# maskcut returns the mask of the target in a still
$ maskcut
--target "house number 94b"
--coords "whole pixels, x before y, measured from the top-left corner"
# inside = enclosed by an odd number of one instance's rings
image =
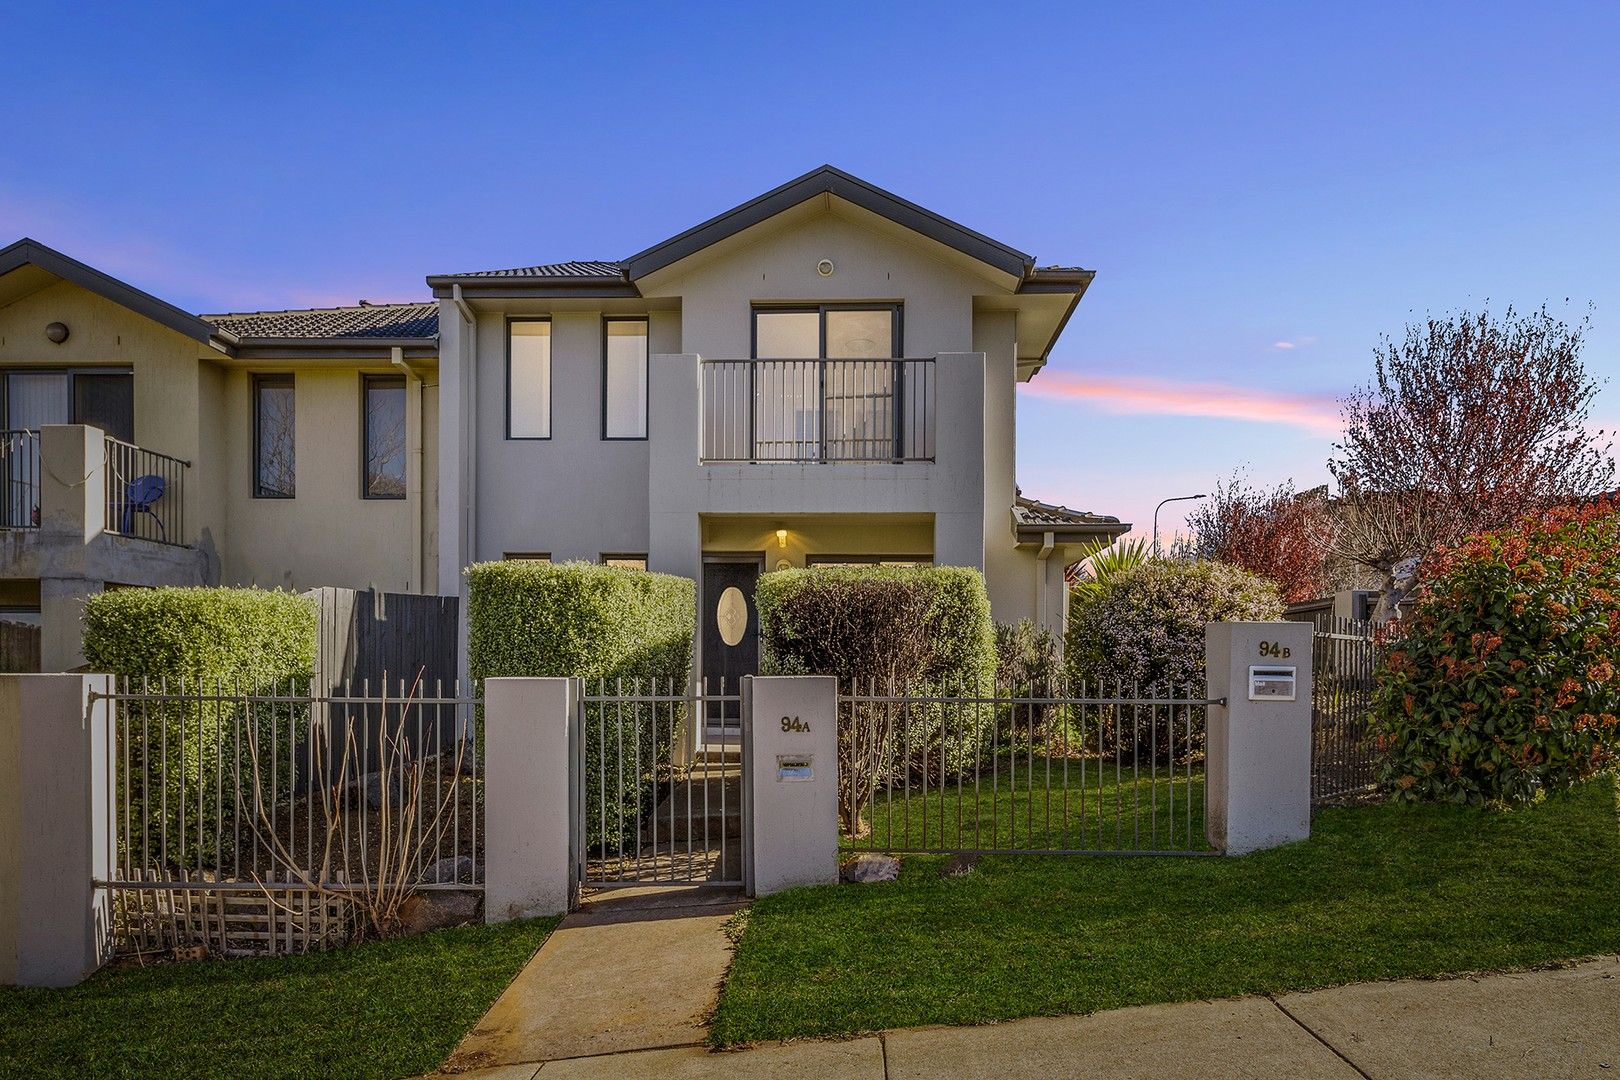
[[[806,733],[810,731],[810,725],[796,716],[784,716],[781,720],[781,730],[786,733]]]
[[[1280,643],[1262,640],[1259,644],[1259,655],[1263,657],[1286,658],[1291,657],[1291,648]]]

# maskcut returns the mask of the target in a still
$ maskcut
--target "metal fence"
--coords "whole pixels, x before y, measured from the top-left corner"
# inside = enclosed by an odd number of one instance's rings
[[[688,687],[669,679],[577,680],[571,741],[575,753],[573,822],[578,882],[589,887],[663,883],[739,886],[744,885],[744,746],[747,721],[739,687],[722,682]],[[698,724],[698,717],[739,717]]]
[[[1379,654],[1372,622],[1318,615],[1313,636],[1312,802],[1321,803],[1372,791],[1376,783],[1381,757],[1367,739]]]
[[[295,951],[315,944],[344,925],[344,897],[406,880],[425,890],[482,887],[482,750],[473,697],[456,688],[424,687],[391,680],[384,690],[365,682],[333,694],[314,694],[306,684],[242,687],[169,681],[121,680],[108,697],[113,710],[108,799],[113,812],[109,859],[116,948],[133,952],[202,944],[224,952]]]
[[[841,824],[848,850],[897,853],[1214,854],[1205,836],[1204,750],[1209,699],[1192,686],[1141,691],[1133,687],[1059,683],[1047,687],[919,693],[883,692],[875,684],[845,688],[839,699],[839,788]]]
[[[104,527],[106,531],[167,544],[184,545],[188,542],[184,514],[184,478],[192,463],[188,461],[105,436],[105,514]]]
[[[0,430],[0,455],[4,460],[3,470],[0,474],[0,483],[4,483],[4,497],[0,501],[0,528],[11,529],[37,528],[40,523],[40,475],[39,436],[37,431],[20,429]]]
[[[883,462],[932,460],[934,456],[935,362],[931,359],[805,359],[801,360],[707,360],[702,363],[703,432],[702,459],[711,462]]]

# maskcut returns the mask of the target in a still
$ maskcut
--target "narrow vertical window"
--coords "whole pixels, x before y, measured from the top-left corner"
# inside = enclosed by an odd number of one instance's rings
[[[402,499],[406,497],[406,380],[401,376],[363,376],[363,437],[364,497],[372,499]]]
[[[253,382],[254,494],[255,498],[293,498],[295,494],[295,418],[294,379],[292,375],[257,376]]]
[[[648,383],[648,322],[644,319],[609,318],[604,321],[603,439],[645,439],[647,435]]]
[[[508,323],[508,380],[507,436],[511,439],[549,439],[551,434],[551,326],[549,320],[515,320]]]

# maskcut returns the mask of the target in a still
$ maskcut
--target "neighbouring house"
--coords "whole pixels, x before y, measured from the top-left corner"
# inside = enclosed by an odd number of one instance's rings
[[[1032,257],[831,167],[820,168],[629,257],[428,276],[434,302],[195,317],[29,240],[0,251],[0,350],[9,459],[0,617],[31,609],[64,619],[77,597],[106,586],[188,581],[460,591],[464,566],[490,558],[587,559],[677,573],[699,581],[701,673],[712,677],[748,674],[757,662],[757,618],[736,645],[725,644],[716,622],[716,598],[733,585],[749,598],[759,573],[788,566],[876,563],[966,565],[984,570],[996,618],[1063,627],[1067,600],[1064,569],[1088,543],[1120,536],[1129,524],[1024,497],[1015,486],[1015,383],[1036,377],[1094,275],[1076,267],[1037,267]],[[106,446],[102,496],[56,490]],[[152,474],[166,478],[162,495],[129,486]]]

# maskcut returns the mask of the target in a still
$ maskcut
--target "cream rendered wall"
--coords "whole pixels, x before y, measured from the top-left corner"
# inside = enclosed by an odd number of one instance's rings
[[[917,557],[921,562],[933,559],[933,521],[925,515],[833,514],[808,516],[756,517],[705,516],[700,523],[702,548],[706,552],[763,552],[767,570],[775,570],[784,560],[794,567],[806,566],[808,556],[875,554]],[[776,536],[778,528],[787,530],[785,547]]]
[[[476,511],[474,560],[500,559],[506,552],[548,552],[555,559],[596,559],[603,553],[643,553],[648,550],[649,440],[605,440],[601,437],[603,312],[530,307],[522,311],[479,312],[476,334]],[[506,439],[506,329],[508,317],[534,318],[549,314],[551,321],[551,438],[547,440]],[[680,328],[678,312],[656,311],[649,315],[650,360],[679,348]],[[610,314],[644,314],[615,308]]]
[[[321,585],[417,592],[422,586],[413,573],[412,508],[408,500],[364,499],[361,494],[361,374],[398,374],[387,365],[360,367],[351,362],[265,364],[250,370],[234,368],[226,373],[224,422],[228,479],[225,504],[230,540],[224,566],[225,583],[303,589]],[[284,373],[295,375],[295,499],[257,499],[252,497],[252,375]]]
[[[184,486],[186,528],[216,569],[223,523],[218,504],[210,497],[217,489],[202,432],[202,411],[205,377],[200,370],[204,360],[221,355],[207,345],[162,326],[77,285],[65,281],[46,287],[0,309],[0,367],[128,367],[133,373],[135,440],[138,445],[193,462]],[[62,344],[53,344],[44,336],[44,326],[58,320],[69,327],[69,336]]]
[[[683,355],[654,358],[650,565],[695,578],[701,571],[700,514],[905,513],[930,515],[934,523],[934,555],[938,563],[984,567],[986,536],[984,473],[986,465],[985,358],[975,352],[973,297],[1001,287],[938,256],[924,241],[910,242],[827,209],[762,228],[757,240],[712,256],[695,256],[691,267],[648,291],[681,298]],[[936,456],[934,462],[839,464],[801,463],[703,465],[699,456],[699,359],[747,358],[750,354],[751,308],[757,303],[893,301],[903,304],[901,353],[909,357],[936,357]],[[820,259],[832,260],[835,273],[824,277],[816,269]]]
[[[1017,550],[1011,515],[1015,497],[1016,333],[1016,312],[976,312],[973,323],[974,349],[986,357],[985,402],[985,475],[983,497],[985,528],[985,571],[987,587],[998,621],[1010,622],[1036,615],[1030,602],[1036,593],[1037,562],[1028,554]]]

